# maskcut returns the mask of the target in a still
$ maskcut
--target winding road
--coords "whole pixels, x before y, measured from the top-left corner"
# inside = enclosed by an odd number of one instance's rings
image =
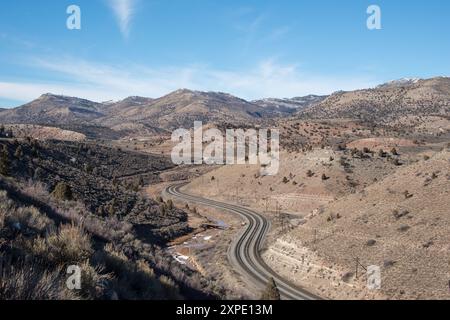
[[[263,260],[260,254],[264,241],[266,235],[270,227],[270,222],[260,214],[247,208],[231,204],[216,201],[195,196],[184,193],[179,190],[188,183],[184,183],[167,187],[164,191],[169,196],[185,201],[193,202],[199,204],[234,213],[243,218],[246,222],[246,227],[232,243],[228,251],[229,259],[238,272],[252,282],[256,287],[261,289],[265,288],[270,278],[274,278],[280,292],[282,299],[289,300],[316,300],[320,298],[298,287],[276,274]]]

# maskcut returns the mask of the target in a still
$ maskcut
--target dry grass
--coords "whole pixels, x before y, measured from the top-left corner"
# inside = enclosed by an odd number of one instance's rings
[[[72,300],[78,298],[75,294],[66,289],[65,285],[65,281],[62,276],[64,273],[62,269],[57,269],[53,271],[43,270],[40,265],[33,263],[29,264],[25,263],[18,263],[13,266],[10,265],[0,269],[0,300],[62,300]]]
[[[89,258],[93,252],[91,246],[91,239],[80,227],[72,225],[62,225],[59,229],[57,233],[51,233],[45,238],[38,237],[38,238],[34,240],[30,249],[35,256],[41,257],[45,257],[54,264],[64,264],[68,265],[81,263]]]
[[[102,257],[102,261],[104,261],[106,270],[117,275],[114,286],[119,296],[125,299],[162,299],[166,298],[173,299],[181,299],[179,292],[178,287],[170,278],[164,276],[158,277],[146,261],[142,260],[135,262],[131,261],[122,251],[118,250],[112,245],[108,244]]]

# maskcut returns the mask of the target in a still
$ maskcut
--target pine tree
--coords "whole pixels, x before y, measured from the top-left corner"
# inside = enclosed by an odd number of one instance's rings
[[[281,300],[280,294],[274,279],[272,278],[271,278],[268,283],[266,288],[263,292],[261,296],[261,300]]]

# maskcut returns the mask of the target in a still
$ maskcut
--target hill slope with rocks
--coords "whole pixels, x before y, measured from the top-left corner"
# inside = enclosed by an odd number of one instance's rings
[[[338,92],[333,94],[320,103],[298,113],[302,117],[319,119],[345,118],[358,119],[386,124],[401,117],[410,116],[438,116],[447,117],[450,113],[450,78],[441,77],[423,80],[392,82],[373,89],[369,89],[346,92]]]

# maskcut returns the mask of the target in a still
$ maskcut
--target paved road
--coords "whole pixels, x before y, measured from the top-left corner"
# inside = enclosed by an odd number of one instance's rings
[[[260,253],[265,237],[270,227],[269,221],[264,217],[258,213],[247,208],[231,204],[215,201],[187,194],[179,190],[186,184],[178,184],[166,188],[165,193],[170,196],[182,200],[197,203],[222,210],[226,210],[242,217],[246,222],[246,227],[232,243],[229,249],[228,253],[230,261],[237,270],[257,287],[263,290],[272,276],[275,279],[282,298],[288,300],[316,300],[318,297],[292,284],[275,273],[261,258]]]

